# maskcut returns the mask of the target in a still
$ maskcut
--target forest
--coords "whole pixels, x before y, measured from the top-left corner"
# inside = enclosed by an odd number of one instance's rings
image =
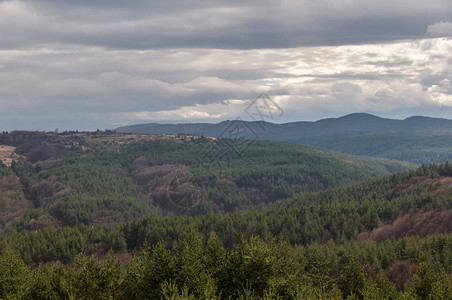
[[[452,294],[452,167],[449,163],[417,167],[396,161],[347,155],[310,147],[275,142],[253,141],[242,151],[230,151],[244,145],[239,141],[176,138],[124,143],[124,136],[112,143],[112,136],[98,133],[97,137],[78,137],[75,145],[69,134],[49,137],[40,136],[39,146],[60,148],[58,157],[30,161],[27,157],[36,147],[26,148],[9,136],[9,143],[23,159],[12,164],[10,168],[0,164],[0,185],[2,228],[0,235],[0,298],[45,299],[346,299],[450,299]],[[211,164],[205,152],[212,144],[224,155]],[[168,197],[168,189],[182,199]]]
[[[24,211],[22,220],[15,219],[15,226],[41,228],[53,225],[83,225],[115,224],[152,215],[226,213],[276,201],[304,191],[316,191],[330,187],[348,184],[372,177],[413,168],[413,163],[346,155],[316,148],[283,143],[255,141],[237,154],[244,146],[240,141],[210,141],[204,138],[187,141],[180,139],[144,141],[122,144],[127,137],[119,136],[115,144],[110,134],[104,134],[105,140],[101,141],[97,133],[84,136],[73,134],[62,135],[15,132],[3,135],[3,141],[17,147],[16,152],[25,158],[21,161],[14,161],[10,168],[15,175],[4,181],[18,186],[15,196],[9,187],[9,198],[19,198],[28,209]],[[3,219],[3,230],[13,224],[9,220]],[[5,205],[19,202],[3,200]],[[49,153],[59,153],[49,158]]]
[[[345,153],[406,161],[418,164],[444,163],[452,159],[452,141],[451,130],[452,120],[415,116],[403,120],[382,118],[374,115],[363,113],[353,113],[337,118],[322,119],[314,122],[294,122],[279,124],[267,122],[251,122],[241,121],[237,124],[233,121],[226,121],[215,124],[200,123],[184,124],[158,124],[154,123],[128,126],[117,128],[118,132],[138,132],[159,134],[164,133],[179,133],[202,134],[209,136],[221,137],[225,129],[238,125],[245,128],[243,135],[249,138],[256,138],[262,140],[283,141],[298,144],[308,145]]]
[[[425,164],[446,162],[452,160],[451,144],[452,146],[452,138],[449,134],[435,135],[430,133],[422,132],[401,131],[397,132],[381,133],[383,132],[361,133],[353,135],[348,134],[336,135],[327,135],[319,137],[308,137],[300,139],[299,143],[325,148],[344,153],[359,155],[364,155],[412,162],[418,164]]]

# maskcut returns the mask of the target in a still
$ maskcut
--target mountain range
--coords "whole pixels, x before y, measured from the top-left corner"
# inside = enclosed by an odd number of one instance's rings
[[[365,113],[355,113],[337,118],[330,118],[312,122],[303,121],[278,124],[262,121],[229,120],[214,124],[204,123],[164,124],[153,123],[127,126],[116,128],[117,133],[171,134],[180,134],[199,135],[222,138],[242,138],[281,141],[315,146],[350,154],[363,155],[407,161],[419,164],[442,163],[452,159],[452,120],[446,119],[417,116],[410,117],[403,120],[383,118]]]
[[[377,132],[417,131],[432,130],[437,134],[452,133],[452,120],[440,118],[434,118],[418,116],[414,116],[401,120],[384,118],[365,113],[353,113],[342,117],[322,119],[317,121],[302,121],[279,124],[263,121],[255,121],[229,120],[218,123],[193,123],[167,124],[151,123],[125,126],[114,129],[120,133],[136,133],[159,134],[176,134],[180,133],[202,135],[218,137],[224,129],[234,122],[246,123],[253,127],[257,126],[266,128],[267,132],[266,138],[271,139],[286,139],[289,137],[300,137],[333,134],[354,133]]]

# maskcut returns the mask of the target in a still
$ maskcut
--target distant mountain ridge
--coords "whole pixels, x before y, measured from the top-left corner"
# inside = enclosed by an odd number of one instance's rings
[[[402,120],[384,118],[365,113],[354,113],[340,117],[324,119],[312,122],[308,121],[302,121],[278,124],[262,121],[253,121],[229,120],[214,124],[205,123],[161,124],[155,123],[125,126],[115,129],[119,133],[172,134],[180,134],[201,135],[214,137],[233,138],[239,137],[252,139],[282,141],[293,143],[311,145],[351,154],[364,155],[408,161],[420,164],[441,163],[452,159],[452,120],[419,116],[413,116]]]
[[[418,116],[414,116],[401,120],[384,118],[365,113],[353,113],[342,117],[322,119],[317,121],[301,121],[278,124],[262,121],[239,121],[247,124],[252,128],[260,125],[264,127],[267,132],[265,138],[271,140],[283,140],[288,137],[298,136],[298,137],[340,133],[361,132],[372,132],[389,131],[394,132],[433,129],[447,129],[452,134],[452,120],[439,118],[434,118]],[[195,123],[165,124],[153,123],[125,126],[114,129],[120,133],[172,134],[176,134],[181,133],[219,137],[224,129],[228,127],[231,123],[236,121],[227,120],[219,123]]]

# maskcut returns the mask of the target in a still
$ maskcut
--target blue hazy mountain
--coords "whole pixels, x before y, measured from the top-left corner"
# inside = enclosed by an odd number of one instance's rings
[[[231,120],[214,124],[206,123],[164,124],[153,123],[127,126],[117,128],[116,131],[120,133],[173,134],[185,134],[229,138],[241,138],[282,141],[316,146],[345,153],[371,156],[408,161],[420,164],[441,163],[452,159],[452,120],[446,119],[417,116],[410,117],[403,120],[383,118],[374,115],[363,113],[356,113],[337,118],[330,118],[312,122],[303,121],[280,124],[261,121],[253,121]]]

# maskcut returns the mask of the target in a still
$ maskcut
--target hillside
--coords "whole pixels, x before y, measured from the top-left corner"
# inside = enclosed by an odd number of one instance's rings
[[[117,128],[116,131],[124,133],[171,134],[183,133],[217,137],[228,137],[230,128],[241,127],[242,131],[241,137],[255,139],[283,141],[294,143],[310,145],[350,154],[363,155],[407,161],[419,164],[442,163],[452,159],[452,120],[423,117],[411,117],[404,120],[387,119],[363,113],[358,113],[337,118],[325,119],[314,122],[297,122],[281,124],[275,124],[267,122],[226,121],[216,124],[201,123],[197,124],[152,124],[134,125]]]
[[[150,216],[173,214],[187,214],[226,213],[276,201],[304,191],[315,191],[346,184],[414,167],[408,163],[347,155],[305,146],[276,142],[255,141],[246,145],[237,140],[210,140],[196,137],[115,135],[111,133],[83,133],[53,134],[21,132],[13,132],[2,136],[3,141],[13,145],[21,159],[12,163],[10,169],[3,167],[6,176],[1,182],[0,190],[4,195],[1,200],[4,209],[1,221],[2,230],[9,228],[14,220],[17,228],[35,229],[66,225],[113,225]],[[21,210],[16,209],[21,202]]]
[[[11,160],[10,167],[0,163],[0,282],[6,282],[8,290],[0,290],[1,298],[20,295],[26,299],[68,298],[167,299],[345,299],[353,294],[359,299],[382,299],[447,298],[452,287],[452,164],[423,166],[413,171],[411,163],[343,154],[318,148],[281,142],[207,138],[187,135],[140,135],[99,132],[65,133],[21,132],[3,133],[0,138]]]
[[[125,299],[133,295],[137,298],[165,298],[166,293],[175,293],[183,299],[199,299],[208,292],[212,299],[237,298],[252,292],[258,300],[270,293],[283,298],[310,299],[342,299],[355,292],[362,300],[371,295],[383,298],[406,299],[421,298],[425,291],[419,288],[420,280],[428,294],[440,299],[449,294],[452,252],[451,218],[452,202],[452,165],[435,165],[346,186],[315,192],[302,193],[266,206],[227,214],[210,214],[194,216],[148,217],[113,227],[96,226],[54,227],[34,231],[24,230],[9,231],[0,236],[0,249],[5,249],[6,245],[18,251],[20,258],[5,250],[0,259],[24,264],[21,259],[28,263],[60,260],[71,262],[79,251],[95,255],[100,262],[82,255],[75,258],[75,264],[67,269],[61,265],[41,266],[30,275],[25,269],[20,273],[23,279],[32,276],[33,280],[24,280],[29,286],[27,292],[43,295],[41,287],[46,286],[46,292],[67,295],[69,285],[80,297],[94,293]],[[121,263],[105,257],[111,247],[123,261],[125,273],[120,272]],[[131,258],[130,251],[142,249]],[[104,285],[111,285],[115,289],[106,289]]]

